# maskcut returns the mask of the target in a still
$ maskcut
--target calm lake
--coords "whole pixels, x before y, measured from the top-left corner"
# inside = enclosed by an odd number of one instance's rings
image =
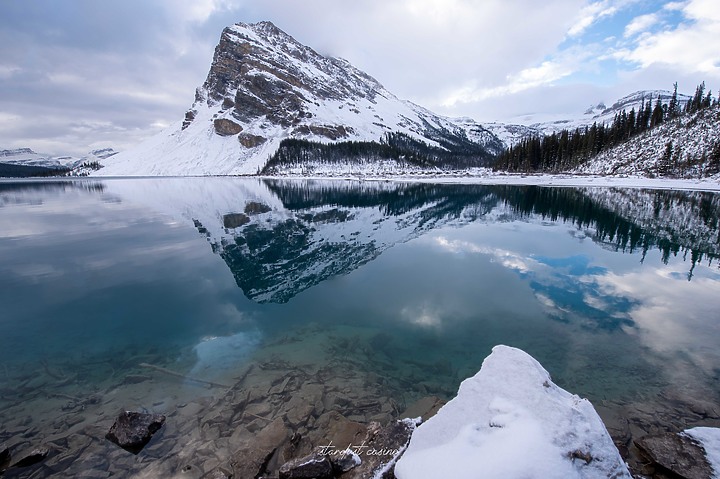
[[[211,385],[231,385],[253,364],[273,364],[276,369],[341,367],[364,378],[360,384],[329,373],[326,378],[360,398],[391,397],[393,410],[371,410],[357,419],[389,418],[424,396],[452,397],[463,379],[476,373],[494,345],[505,344],[523,349],[540,361],[561,387],[591,400],[618,442],[646,433],[704,425],[720,426],[720,194],[636,189],[493,186],[381,182],[191,178],[187,179],[123,179],[0,183],[0,378],[0,440],[20,448],[46,443],[75,447],[67,436],[79,431],[100,441],[119,411],[130,408],[170,414],[196,400],[211,401],[223,388]],[[58,459],[46,465],[48,473],[69,467]],[[102,460],[84,458],[95,466]]]

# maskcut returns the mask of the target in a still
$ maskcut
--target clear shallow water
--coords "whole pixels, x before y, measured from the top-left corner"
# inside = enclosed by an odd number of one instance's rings
[[[367,394],[378,384],[401,408],[426,395],[452,397],[462,379],[474,374],[496,343],[523,348],[541,362],[560,386],[592,400],[616,437],[698,424],[717,425],[720,399],[720,272],[716,258],[720,253],[720,197],[712,193],[630,190],[341,182],[275,181],[205,178],[0,183],[0,296],[2,329],[0,414],[5,430],[2,440],[31,443],[74,427],[57,423],[58,407],[97,394],[97,417],[106,418],[120,410],[143,408],[163,413],[217,391],[160,374],[143,363],[230,386],[248,365],[262,361],[320,369],[331,363],[370,373]],[[84,417],[82,425],[98,421]]]

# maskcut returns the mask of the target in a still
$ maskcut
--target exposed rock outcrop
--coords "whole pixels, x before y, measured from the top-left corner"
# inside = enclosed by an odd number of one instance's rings
[[[223,136],[231,136],[239,134],[243,130],[242,126],[229,119],[216,119],[213,124],[216,134]]]

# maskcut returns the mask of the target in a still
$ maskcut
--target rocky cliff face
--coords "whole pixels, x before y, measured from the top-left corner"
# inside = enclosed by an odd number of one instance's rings
[[[239,23],[223,30],[207,79],[197,90],[195,101],[183,120],[166,132],[131,151],[113,159],[101,173],[116,175],[166,175],[253,174],[259,171],[284,138],[297,138],[326,142],[349,140],[358,141],[379,141],[387,132],[400,132],[439,148],[477,151],[480,158],[493,156],[503,148],[502,142],[489,131],[471,120],[455,121],[437,115],[408,101],[401,100],[385,89],[378,81],[341,59],[325,57],[297,41],[270,22],[246,25]]]

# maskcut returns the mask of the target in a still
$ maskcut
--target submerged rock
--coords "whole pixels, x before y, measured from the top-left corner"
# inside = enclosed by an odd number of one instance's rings
[[[42,461],[47,457],[49,453],[49,449],[46,447],[37,447],[28,454],[24,456],[11,466],[15,468],[22,467],[28,467],[36,464]],[[9,459],[9,452],[8,457]]]
[[[0,472],[6,469],[6,468],[9,464],[11,459],[11,456],[9,447],[5,446],[0,446]]]
[[[139,453],[150,440],[155,432],[161,428],[165,421],[165,415],[143,413],[126,411],[119,416],[105,437],[126,450],[135,454]]]
[[[652,473],[662,473],[671,472],[685,479],[705,479],[713,477],[713,470],[706,456],[705,451],[701,444],[694,438],[684,434],[666,433],[656,435],[646,436],[634,442],[651,462]]]
[[[233,477],[240,478],[246,478],[258,477],[265,473],[268,464],[279,449],[283,446],[290,436],[290,432],[281,418],[277,418],[256,434],[252,440],[247,442],[237,451],[234,454],[231,461],[231,466],[233,470]]]
[[[434,416],[437,412],[446,402],[437,396],[428,396],[418,400],[409,406],[407,408],[402,414],[402,418],[420,418],[423,422],[427,421],[430,417]]]
[[[440,409],[437,414],[415,429],[405,454],[398,461],[394,471],[397,479],[427,478],[523,477],[530,479],[569,478],[632,478],[601,420],[589,402],[556,386],[539,363],[521,350],[504,346],[496,346],[484,362],[479,373],[461,383],[457,396]]]
[[[233,479],[233,474],[226,469],[222,467],[217,467],[211,471],[206,474],[202,476],[202,479]]]

